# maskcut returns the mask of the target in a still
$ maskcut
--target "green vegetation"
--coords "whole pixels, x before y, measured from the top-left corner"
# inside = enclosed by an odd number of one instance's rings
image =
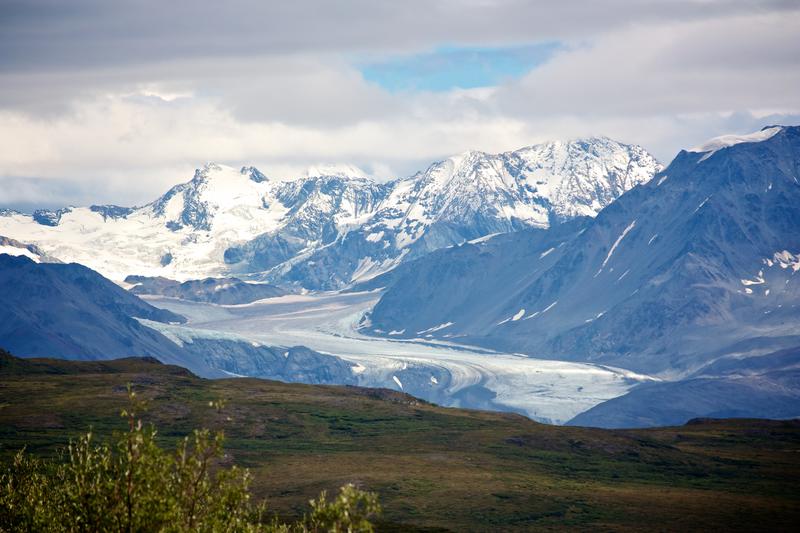
[[[700,421],[682,427],[616,431],[541,425],[517,415],[441,408],[393,391],[289,384],[253,379],[202,380],[181,369],[144,359],[91,362],[0,358],[0,461],[10,464],[22,446],[35,457],[54,459],[71,438],[92,428],[94,439],[106,439],[119,429],[119,413],[127,404],[125,384],[129,382],[150,405],[144,420],[160,428],[153,441],[163,449],[177,449],[188,435],[193,449],[193,428],[202,427],[225,432],[225,455],[217,459],[219,467],[249,469],[254,499],[264,499],[282,522],[303,521],[310,498],[350,483],[378,494],[384,511],[375,522],[376,531],[499,531],[540,529],[663,530],[722,529],[726,530],[793,529],[800,518],[800,461],[800,423],[791,421],[726,420]],[[209,403],[221,398],[227,403],[223,410],[209,409]]]
[[[96,443],[91,432],[68,445],[66,461],[42,461],[19,450],[10,465],[0,470],[0,531],[95,532],[115,531],[124,532],[299,532],[369,532],[374,530],[368,518],[381,512],[376,495],[359,490],[352,485],[344,486],[335,500],[329,502],[324,491],[317,500],[311,500],[311,511],[295,524],[280,523],[276,518],[268,521],[265,504],[252,505],[249,489],[251,478],[248,471],[219,464],[223,454],[223,433],[197,430],[180,441],[174,454],[157,446],[155,427],[144,425],[138,415],[145,405],[129,387],[130,407],[122,412],[128,423],[128,431],[117,436],[113,445]],[[212,402],[212,406],[220,407],[220,402]]]

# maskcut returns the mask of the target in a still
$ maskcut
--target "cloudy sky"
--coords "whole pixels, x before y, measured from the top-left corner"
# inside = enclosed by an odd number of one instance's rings
[[[470,0],[214,1],[0,0],[0,205],[21,208],[97,203],[140,204],[152,199],[174,183],[190,178],[194,168],[207,161],[256,165],[270,177],[298,176],[309,165],[325,162],[353,162],[378,179],[409,174],[435,160],[469,149],[499,152],[547,140],[600,134],[643,145],[666,163],[677,151],[719,134],[750,132],[772,123],[800,124],[800,3],[796,0],[590,0],[572,1]]]

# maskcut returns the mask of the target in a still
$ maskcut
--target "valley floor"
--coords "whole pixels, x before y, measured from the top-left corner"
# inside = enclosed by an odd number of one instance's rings
[[[217,335],[246,342],[290,347],[302,345],[319,352],[337,356],[351,363],[359,385],[392,388],[444,405],[520,412],[534,419],[554,423],[563,423],[599,403],[624,394],[633,386],[651,378],[623,370],[586,364],[537,359],[517,354],[492,352],[479,348],[423,339],[408,340],[368,337],[355,330],[361,316],[377,302],[380,293],[363,292],[284,296],[242,305],[219,306],[158,297],[147,297],[149,303],[186,316],[190,321],[184,326],[147,323],[175,339],[191,337],[209,338]]]
[[[118,413],[127,406],[126,383],[130,383],[149,406],[143,419],[156,425],[161,443],[169,449],[194,428],[206,427],[225,431],[226,461],[251,469],[255,497],[266,498],[270,510],[286,518],[296,517],[321,490],[333,491],[348,481],[379,494],[384,511],[376,531],[713,531],[794,530],[800,518],[800,494],[798,490],[800,426],[797,421],[733,420],[699,421],[678,427],[637,430],[610,430],[542,425],[515,414],[440,408],[400,393],[386,390],[293,384],[253,379],[200,380],[182,369],[143,359],[83,362],[18,359],[0,353],[0,467],[24,446],[29,453],[49,457],[90,427],[99,442],[126,426]],[[208,403],[221,398],[227,401],[221,413]]]

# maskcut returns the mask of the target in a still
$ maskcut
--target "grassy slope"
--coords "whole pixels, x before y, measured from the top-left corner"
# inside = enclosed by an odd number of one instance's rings
[[[381,529],[442,528],[457,530],[506,530],[539,528],[662,529],[677,530],[719,528],[741,530],[766,527],[790,529],[800,520],[800,427],[799,423],[741,420],[704,422],[681,427],[630,431],[613,431],[541,425],[516,415],[440,408],[393,391],[287,384],[253,379],[201,380],[180,369],[145,360],[82,363],[51,360],[19,360],[0,355],[0,457],[7,459],[11,451],[26,445],[33,452],[50,456],[67,440],[92,426],[96,433],[107,434],[124,427],[118,413],[126,403],[125,384],[131,381],[152,403],[146,418],[157,425],[164,440],[171,440],[197,427],[225,428],[230,459],[253,470],[257,494],[267,497],[272,509],[290,517],[322,489],[332,490],[349,481],[379,492],[385,511]],[[226,398],[227,406],[221,415],[208,407],[209,400]]]

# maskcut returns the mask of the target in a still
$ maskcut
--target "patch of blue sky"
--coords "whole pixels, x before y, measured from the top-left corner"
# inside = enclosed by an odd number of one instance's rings
[[[382,61],[359,65],[359,69],[366,80],[376,84],[391,92],[410,91],[446,91],[457,88],[466,89],[495,86],[506,80],[519,78],[549,60],[563,45],[557,42],[545,42],[525,45],[502,47],[472,47],[444,46],[429,52],[411,55],[392,57]]]

